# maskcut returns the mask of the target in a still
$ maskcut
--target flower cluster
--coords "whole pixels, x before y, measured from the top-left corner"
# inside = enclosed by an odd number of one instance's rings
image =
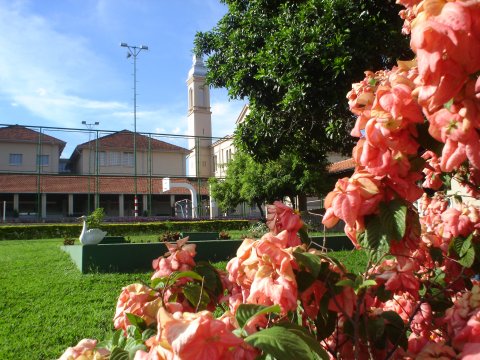
[[[92,339],[82,339],[78,344],[73,347],[67,348],[65,352],[61,356],[58,360],[73,360],[77,359],[86,360],[105,360],[109,358],[110,352],[103,348],[96,348],[97,341]]]
[[[399,14],[405,21],[403,32],[411,34],[411,46],[416,55],[413,61],[401,61],[393,69],[365,73],[365,80],[353,85],[347,96],[350,108],[356,119],[351,135],[360,139],[352,152],[356,167],[352,177],[340,179],[325,200],[324,225],[331,227],[343,220],[346,233],[355,246],[369,254],[368,267],[362,274],[352,274],[338,261],[315,249],[305,236],[305,226],[297,213],[279,201],[267,207],[267,222],[270,232],[257,239],[245,239],[224,272],[194,261],[195,247],[183,239],[168,245],[168,253],[153,262],[154,272],[150,286],[135,283],[122,289],[113,324],[127,340],[110,345],[107,349],[88,338],[65,352],[61,359],[101,359],[111,351],[128,353],[122,346],[128,346],[136,360],[159,359],[241,359],[268,358],[413,359],[452,358],[475,359],[480,357],[480,210],[478,199],[480,186],[480,0],[396,0],[406,8]]]

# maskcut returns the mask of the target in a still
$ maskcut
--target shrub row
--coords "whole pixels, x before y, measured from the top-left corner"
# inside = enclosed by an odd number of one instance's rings
[[[219,232],[223,230],[242,230],[248,227],[251,222],[248,220],[207,220],[203,221],[170,221],[150,223],[101,224],[100,228],[107,232],[109,236],[123,236],[143,234],[159,234],[167,231],[190,232],[200,231],[203,232]],[[82,225],[78,224],[37,224],[33,225],[10,225],[0,226],[0,240],[19,240],[53,238],[78,237],[80,234]]]

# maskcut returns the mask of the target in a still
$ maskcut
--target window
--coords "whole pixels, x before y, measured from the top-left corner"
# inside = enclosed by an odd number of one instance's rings
[[[202,161],[202,166],[205,167],[206,167],[207,162],[206,161]]]
[[[214,155],[213,158],[213,166],[215,173],[217,170],[217,155]]]
[[[37,160],[36,164],[42,166],[48,166],[49,164],[49,155],[37,155]]]
[[[106,152],[102,151],[98,153],[98,156],[99,166],[105,166],[107,165],[106,156]]]
[[[133,167],[134,165],[134,156],[133,152],[124,152],[122,158],[122,162],[123,166]]]
[[[121,153],[119,152],[110,152],[109,155],[109,165],[112,166],[116,166],[121,165]]]
[[[193,90],[191,87],[189,90],[189,108],[190,110],[193,106]]]
[[[227,149],[226,152],[226,163],[229,163],[232,157],[231,150],[232,149]]]
[[[13,165],[17,166],[22,165],[23,158],[23,154],[9,154],[9,165]]]

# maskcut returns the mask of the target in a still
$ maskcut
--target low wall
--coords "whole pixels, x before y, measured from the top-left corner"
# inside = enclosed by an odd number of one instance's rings
[[[97,272],[125,272],[153,271],[152,266],[152,261],[168,251],[164,243],[120,243],[118,244],[78,245],[62,246],[61,248],[70,255],[72,259],[82,273]],[[228,260],[234,257],[238,248],[243,240],[204,240],[202,241],[189,241],[189,244],[196,244],[197,255],[195,257],[195,261],[206,261],[215,262]]]
[[[325,247],[328,249],[333,251],[352,250],[354,249],[353,243],[351,241],[348,237],[344,235],[338,236],[327,236],[325,239]],[[311,237],[311,240],[314,242],[313,247],[315,247],[315,243],[323,246],[324,240],[324,236],[320,236],[316,237]]]

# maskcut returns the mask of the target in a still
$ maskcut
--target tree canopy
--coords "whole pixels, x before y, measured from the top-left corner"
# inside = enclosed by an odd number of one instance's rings
[[[249,155],[239,151],[228,164],[226,172],[226,178],[222,180],[215,178],[210,179],[212,197],[216,199],[218,206],[222,209],[234,208],[241,203],[245,202],[251,205],[256,205],[261,211],[261,205],[265,202],[273,203],[273,201],[282,199],[287,196],[292,199],[301,194],[322,194],[330,190],[334,181],[326,176],[323,166],[307,164],[294,155],[282,155],[276,160],[263,163],[257,162]]]
[[[239,125],[236,131],[237,145],[259,161],[278,157],[283,150],[294,152],[309,162],[323,160],[327,151],[349,151],[353,142],[348,135],[353,123],[345,97],[353,82],[360,80],[365,69],[378,69],[390,67],[400,58],[411,58],[407,39],[399,33],[403,22],[398,16],[399,9],[393,0],[220,0],[228,6],[228,12],[211,31],[197,33],[195,39],[195,53],[208,55],[207,65],[209,69],[207,80],[213,87],[225,87],[233,99],[248,99],[251,111],[245,122]]]

